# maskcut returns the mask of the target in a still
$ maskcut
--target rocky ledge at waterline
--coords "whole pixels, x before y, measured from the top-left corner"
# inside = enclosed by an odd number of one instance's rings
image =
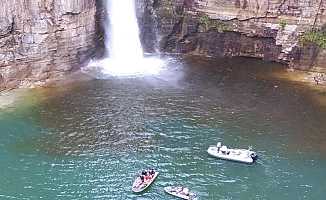
[[[240,56],[253,57],[285,63],[294,68],[322,73],[326,72],[326,50],[326,33],[321,29],[326,22],[326,15],[324,11],[326,7],[326,2],[319,0],[280,1],[276,0],[259,0],[255,1],[239,0],[136,0],[137,10],[143,47],[146,52],[152,52],[158,49],[162,52],[172,53],[195,54],[217,57],[226,56]],[[103,0],[71,0],[67,1],[49,0],[36,0],[32,1],[22,0],[3,0],[0,10],[0,90],[8,88],[42,86],[54,80],[69,79],[67,75],[79,70],[88,59],[93,56],[98,46],[103,46],[103,32],[100,26],[104,11]],[[310,79],[314,81],[314,76]]]
[[[160,43],[160,50],[164,52],[181,53],[191,53],[218,57],[225,56],[240,56],[261,58],[267,60],[285,63],[294,68],[308,70],[314,67],[318,67],[319,71],[325,71],[326,65],[326,61],[325,57],[326,53],[326,32],[322,29],[326,22],[326,1],[316,0],[283,1],[273,0],[260,0],[256,1],[240,0],[176,0],[172,1],[168,0],[138,0],[142,6],[139,15],[141,19],[143,40],[143,44],[153,44],[149,41],[153,32],[153,24],[157,27]]]

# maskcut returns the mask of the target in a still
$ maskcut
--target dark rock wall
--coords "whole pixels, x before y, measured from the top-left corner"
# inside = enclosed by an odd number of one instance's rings
[[[156,0],[136,0],[137,12],[138,23],[140,28],[140,37],[143,48],[145,52],[149,52],[152,53],[157,51],[158,49],[157,42],[158,38],[158,34],[157,30],[158,26],[157,21],[156,5],[154,4],[158,1]]]
[[[326,51],[313,44],[300,45],[299,38],[304,32],[318,28],[326,24],[326,0],[258,0],[254,1],[244,0],[136,0],[138,20],[140,27],[142,44],[146,52],[154,52],[158,50],[162,52],[196,54],[220,57],[221,56],[244,56],[260,58],[289,64],[290,66],[302,69],[309,69],[313,66],[326,69]],[[103,26],[105,15],[103,0],[2,0],[0,10],[0,90],[15,87],[32,87],[45,85],[53,80],[57,80],[79,69],[84,62],[104,47]]]
[[[296,1],[288,0],[281,1],[277,0],[261,0],[257,1],[239,0],[144,0],[138,0],[147,6],[152,11],[147,11],[146,18],[151,18],[156,20],[156,31],[160,49],[163,52],[176,53],[191,53],[212,56],[244,56],[260,58],[285,63],[297,68],[304,69],[308,69],[316,65],[326,68],[323,64],[324,51],[315,46],[308,45],[302,46],[299,42],[299,38],[303,33],[320,27],[326,24],[326,1],[320,0],[300,0]],[[143,35],[152,34],[153,30],[150,25],[141,27]],[[148,45],[152,44],[153,37],[145,37],[143,44]]]

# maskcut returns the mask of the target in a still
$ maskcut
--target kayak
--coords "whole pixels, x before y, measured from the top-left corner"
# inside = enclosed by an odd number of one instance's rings
[[[171,187],[173,186],[167,186],[169,187],[165,187],[164,190],[167,193],[176,197],[187,200],[197,200],[196,194],[192,192],[189,192],[189,189],[181,186]]]
[[[141,178],[138,176],[134,182],[132,187],[132,191],[136,193],[139,193],[145,190],[154,182],[157,177],[159,173],[160,172],[155,172],[155,173],[150,180],[148,180],[142,183]]]

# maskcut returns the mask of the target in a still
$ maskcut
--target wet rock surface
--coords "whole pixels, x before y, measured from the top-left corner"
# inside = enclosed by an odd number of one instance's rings
[[[326,15],[324,11],[326,7],[326,2],[315,0],[284,1],[270,0],[251,1],[243,0],[177,0],[173,1],[165,0],[137,0],[143,3],[146,9],[152,8],[152,18],[155,18],[157,24],[156,28],[161,51],[172,53],[189,53],[206,55],[211,56],[243,56],[260,58],[279,62],[287,64],[292,67],[306,70],[317,65],[323,67],[324,54],[323,50],[316,46],[312,45],[303,45],[299,42],[301,35],[305,32],[317,29],[323,26],[326,22]],[[153,32],[153,28],[149,26],[142,26],[142,33]],[[150,44],[150,42],[145,42],[145,44]],[[147,38],[148,41],[153,38]]]
[[[287,64],[292,68],[304,70],[318,69],[318,72],[326,72],[325,50],[314,44],[309,43],[301,44],[300,38],[304,32],[318,29],[326,25],[326,2],[318,0],[300,0],[296,1],[260,0],[254,1],[239,0],[136,0],[138,21],[140,28],[140,35],[145,53],[158,51],[170,53],[196,54],[217,57],[223,57],[242,56],[260,58]],[[41,86],[66,78],[66,75],[79,70],[88,59],[103,49],[103,30],[101,26],[105,18],[104,6],[102,0],[37,0],[33,1],[21,0],[3,0],[0,9],[0,90],[11,88]]]

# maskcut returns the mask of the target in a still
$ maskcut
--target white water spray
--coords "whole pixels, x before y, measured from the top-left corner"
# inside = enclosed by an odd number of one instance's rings
[[[115,76],[137,76],[158,74],[163,66],[163,61],[157,58],[151,57],[144,57],[139,35],[139,30],[137,20],[134,0],[106,0],[106,7],[108,19],[105,25],[105,46],[108,57],[102,60],[94,61],[89,64],[89,67],[100,67],[102,73]]]
[[[105,43],[106,49],[109,49],[110,55],[112,59],[121,61],[126,59],[126,55],[130,60],[139,60],[143,59],[143,52],[141,44],[139,37],[139,30],[136,17],[134,1],[132,0],[109,0],[109,3],[107,3],[107,9],[110,23],[110,27],[105,26],[106,32],[106,39]]]

